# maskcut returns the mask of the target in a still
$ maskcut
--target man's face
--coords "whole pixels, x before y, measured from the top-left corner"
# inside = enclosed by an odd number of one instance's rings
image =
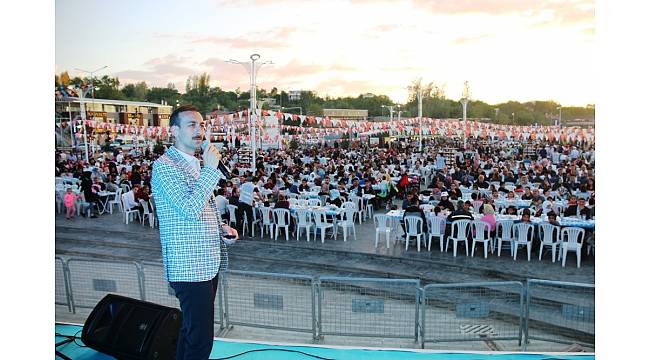
[[[196,150],[200,149],[205,133],[202,116],[198,112],[190,111],[179,113],[179,122],[178,126],[172,126],[172,130],[176,140],[175,145],[178,149],[186,153],[193,155]]]

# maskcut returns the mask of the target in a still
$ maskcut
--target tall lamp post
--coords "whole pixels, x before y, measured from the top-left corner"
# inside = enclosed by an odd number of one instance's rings
[[[250,93],[250,99],[248,123],[249,123],[249,134],[251,141],[252,156],[253,160],[252,169],[254,172],[256,159],[256,143],[255,139],[256,135],[256,130],[254,125],[257,115],[256,86],[256,75],[259,68],[266,64],[273,64],[273,61],[266,61],[258,64],[256,68],[256,62],[261,56],[258,54],[253,54],[250,56],[251,62],[242,62],[231,59],[225,62],[233,64],[240,64],[250,73],[250,82],[251,86]]]
[[[423,148],[423,143],[422,134],[423,130],[422,115],[422,91],[421,87],[420,87],[417,94],[418,100],[418,107],[419,129],[419,151],[422,152]]]
[[[92,107],[93,115],[95,110],[94,97],[94,75],[95,73],[105,69],[109,67],[106,65],[90,71],[78,68],[75,68],[75,70],[85,73],[90,74],[90,87],[92,102]],[[85,123],[84,126],[84,139],[87,143],[86,139],[85,125]],[[87,157],[85,161],[88,161]],[[94,118],[94,115],[91,117]],[[85,117],[85,112],[84,115]]]
[[[94,88],[93,84],[94,78],[94,73],[99,72],[99,71],[107,68],[109,66],[104,66],[97,69],[90,71],[77,68],[75,68],[75,70],[86,73],[90,74],[91,90],[92,88],[91,93],[93,101],[94,101]]]
[[[515,121],[515,112],[513,112],[512,115],[513,121],[513,125]]]
[[[89,88],[80,87],[79,89],[80,109],[80,113],[82,124],[84,140],[85,160],[88,164],[89,161],[88,152],[88,145],[86,129],[85,123],[86,119],[85,98],[85,92]],[[73,89],[73,86],[68,86],[69,89]]]
[[[559,116],[558,125],[561,127],[562,122],[561,113],[562,108],[561,105],[556,108],[559,110]]]
[[[495,108],[495,123],[497,123],[498,122],[499,108]]]

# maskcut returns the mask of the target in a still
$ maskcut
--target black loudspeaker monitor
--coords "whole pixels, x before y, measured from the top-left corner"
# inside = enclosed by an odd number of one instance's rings
[[[180,310],[156,304],[112,294],[108,294],[98,303],[87,318],[83,328],[81,338],[85,345],[93,349],[120,359],[149,359],[153,360],[168,359],[175,359],[177,340],[182,321],[182,316]]]

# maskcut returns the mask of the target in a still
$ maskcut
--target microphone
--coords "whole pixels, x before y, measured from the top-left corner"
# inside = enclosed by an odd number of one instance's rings
[[[218,166],[218,170],[220,170],[226,179],[226,180],[230,180],[232,179],[232,175],[230,169],[226,167],[222,160],[220,160]],[[205,150],[210,143],[207,139],[202,143],[201,147],[202,151],[206,151]]]

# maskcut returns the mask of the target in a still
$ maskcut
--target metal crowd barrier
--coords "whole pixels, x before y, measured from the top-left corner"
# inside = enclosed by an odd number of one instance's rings
[[[111,293],[122,295],[128,297],[139,299],[143,298],[139,274],[139,266],[136,262],[130,261],[120,261],[93,259],[80,259],[75,258],[67,260],[68,274],[68,279],[71,291],[70,296],[73,312],[78,308],[85,308],[90,309],[94,308],[97,304],[106,294]]]
[[[65,261],[60,257],[55,257],[55,305],[65,305],[68,307],[68,311],[72,313],[72,308],[70,298],[71,293],[68,281],[67,269],[67,265]]]
[[[576,344],[593,347],[595,343],[595,285],[587,284],[551,281],[530,279],[527,283],[527,297],[525,305],[526,321],[525,332],[527,345],[532,340],[536,340],[567,344]]]
[[[314,295],[315,291],[313,278],[308,276],[239,271],[230,270],[220,276],[220,282],[223,286],[226,322],[227,326],[234,325],[312,333],[313,338],[316,339],[316,331]]]
[[[525,287],[522,282],[497,282],[454,284],[432,284],[421,288],[419,279],[403,279],[320,277],[230,270],[219,275],[219,288],[215,304],[215,322],[222,330],[233,325],[311,333],[314,340],[322,339],[324,335],[390,338],[412,338],[424,348],[426,343],[477,341],[489,342],[503,340],[511,347],[518,345],[523,351],[532,340],[563,344],[577,344],[594,348],[594,291],[595,285],[529,279]],[[108,292],[178,308],[178,300],[165,279],[161,263],[71,258],[55,257],[55,302],[57,310],[77,314],[78,309],[92,309]]]
[[[420,281],[411,279],[352,278],[338,277],[320,277],[318,288],[318,323],[320,327],[319,335],[354,336],[392,338],[414,338],[417,343],[419,309],[418,302]]]
[[[524,321],[524,287],[522,282],[503,282],[470,283],[460,284],[432,284],[424,287],[424,299],[422,309],[422,326],[421,347],[427,342],[493,341],[498,340],[516,340],[521,347]]]

